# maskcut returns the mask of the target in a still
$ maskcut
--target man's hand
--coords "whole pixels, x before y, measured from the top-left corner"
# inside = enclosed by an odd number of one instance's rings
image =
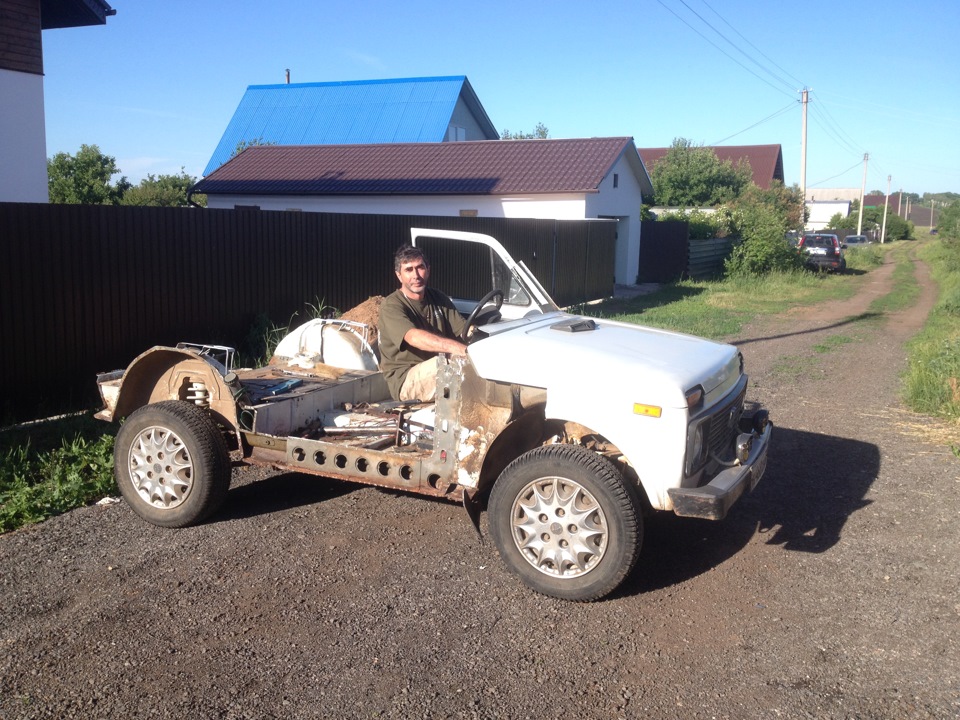
[[[438,353],[447,353],[453,355],[465,355],[467,351],[467,346],[459,341],[441,336],[422,329],[412,328],[405,333],[403,340],[409,345],[423,351]]]

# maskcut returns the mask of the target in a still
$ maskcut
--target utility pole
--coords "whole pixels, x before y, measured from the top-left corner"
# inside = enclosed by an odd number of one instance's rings
[[[801,91],[802,95],[802,130],[801,153],[800,178],[800,183],[801,195],[804,203],[806,203],[806,157],[807,135],[807,112],[809,97],[809,89],[805,88]]]
[[[885,196],[885,202],[881,234],[881,244],[885,243],[885,233],[890,190],[891,177],[892,176],[888,175],[888,181],[887,192]]]
[[[864,163],[863,174],[860,197],[857,232],[858,235],[862,234],[862,225],[864,198],[867,169],[869,154],[865,152],[864,157]]]

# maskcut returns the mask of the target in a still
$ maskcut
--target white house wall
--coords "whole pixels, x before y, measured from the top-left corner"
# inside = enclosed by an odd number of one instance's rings
[[[310,196],[261,196],[209,195],[208,208],[229,208],[240,206],[255,206],[263,210],[372,214],[385,214],[496,217],[554,219],[583,219],[585,203],[583,195],[561,195],[522,197],[480,196],[405,196],[401,195],[324,197]]]
[[[838,213],[845,217],[849,214],[851,201],[839,200],[837,201],[808,201],[806,205],[808,212],[808,219],[805,225],[805,230],[810,231],[819,231],[826,228],[831,218]]]
[[[639,251],[641,239],[640,215],[642,204],[642,189],[628,161],[622,156],[600,184],[598,193],[587,195],[584,218],[615,218],[619,220],[617,236],[615,270],[615,279],[618,284],[632,285],[636,283],[639,271]]]
[[[47,175],[43,83],[43,76],[0,69],[0,156],[0,202],[49,202]]]

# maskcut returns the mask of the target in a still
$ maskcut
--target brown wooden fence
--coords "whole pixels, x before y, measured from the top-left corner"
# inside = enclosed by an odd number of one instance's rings
[[[614,282],[615,224],[606,222],[342,214],[0,203],[0,244],[5,262],[0,288],[0,373],[4,388],[0,411],[2,424],[96,405],[95,373],[126,366],[134,356],[154,345],[184,341],[243,346],[251,329],[264,319],[276,324],[309,319],[307,305],[322,303],[345,311],[372,295],[390,293],[396,286],[391,264],[393,251],[408,240],[411,226],[484,232],[498,238],[517,260],[523,260],[562,306],[612,295]],[[444,287],[454,293],[458,284],[444,281]],[[471,268],[464,262],[465,279]]]

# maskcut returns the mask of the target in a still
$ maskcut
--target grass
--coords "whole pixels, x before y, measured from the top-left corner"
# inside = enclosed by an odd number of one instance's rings
[[[939,298],[924,328],[908,345],[908,368],[904,377],[904,398],[909,407],[916,412],[942,417],[955,422],[960,421],[960,240],[943,238],[926,244],[920,251],[921,258],[930,265],[933,276],[939,286]]]
[[[617,299],[581,308],[583,314],[674,330],[713,339],[732,337],[741,332],[743,325],[761,316],[779,314],[793,307],[826,300],[841,301],[853,296],[859,284],[849,276],[803,271],[753,278],[736,278],[719,281],[684,281],[663,286],[658,292],[631,299]]]
[[[0,431],[0,532],[6,532],[96,501],[116,491],[113,476],[113,443],[115,427],[86,414],[22,426]]]
[[[901,244],[893,247],[890,253],[896,264],[893,273],[893,285],[891,292],[871,303],[870,311],[877,313],[894,312],[908,308],[915,303],[920,293],[920,289],[915,276],[915,264],[913,256],[917,249]]]

